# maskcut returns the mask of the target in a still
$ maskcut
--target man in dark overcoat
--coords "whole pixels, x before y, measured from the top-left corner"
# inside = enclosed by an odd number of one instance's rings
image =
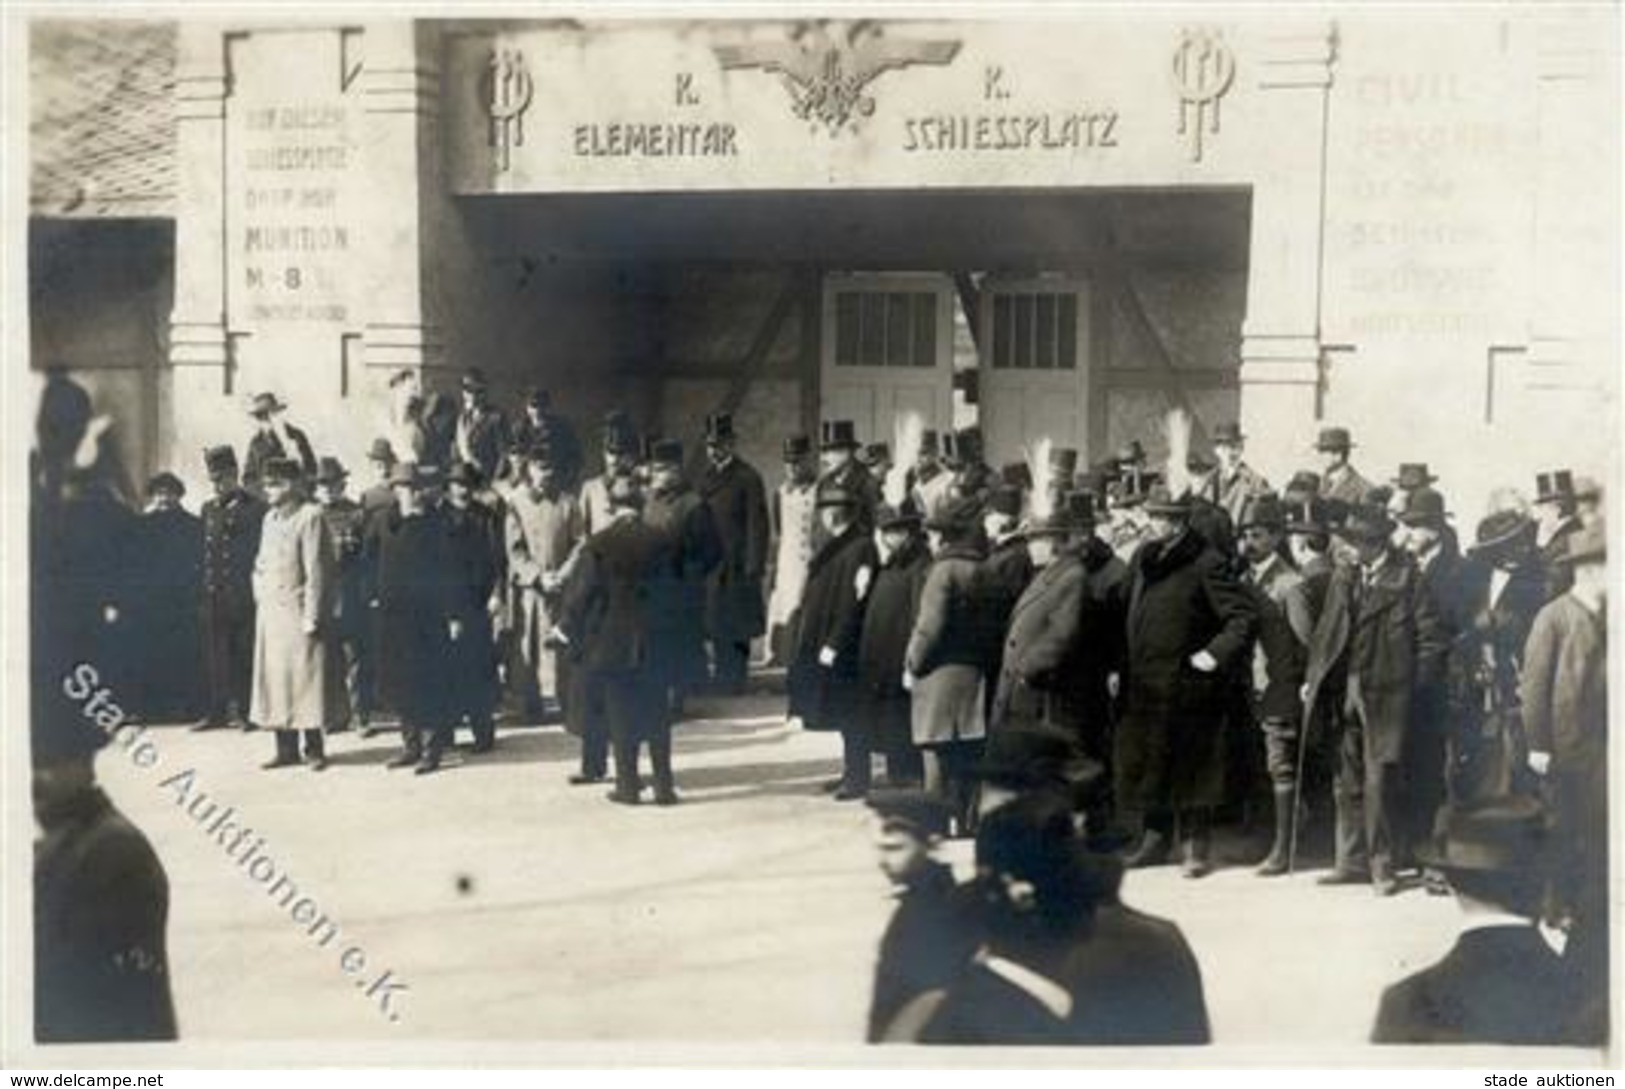
[[[149,506],[136,524],[136,544],[130,558],[136,569],[131,622],[138,700],[133,701],[139,714],[150,722],[186,721],[198,713],[201,691],[197,667],[203,650],[199,623],[202,587],[203,521],[180,506],[186,487],[173,473],[161,472],[148,484]]]
[[[857,518],[866,529],[872,528],[874,511],[881,501],[881,485],[856,455],[861,445],[856,438],[855,424],[850,420],[830,420],[821,424],[819,492],[842,492],[857,499]]]
[[[456,417],[453,446],[449,453],[451,460],[467,461],[475,465],[485,480],[493,479],[511,443],[511,433],[506,414],[490,401],[488,381],[480,368],[471,367],[466,370],[460,380],[462,403]],[[444,470],[450,465],[439,465]]]
[[[632,479],[618,476],[607,485],[610,522],[585,540],[559,622],[562,635],[578,653],[577,662],[601,696],[614,751],[616,784],[607,797],[617,804],[634,805],[641,803],[642,780],[638,766],[640,749],[647,744],[654,783],[654,804],[666,806],[678,804],[672,765],[671,719],[665,693],[668,670],[661,660],[671,651],[661,642],[671,634],[658,623],[658,613],[673,606],[673,537],[640,519],[641,496]]]
[[[651,443],[650,485],[644,501],[642,519],[652,528],[665,535],[669,544],[665,554],[675,565],[677,598],[654,620],[660,630],[659,641],[670,649],[664,663],[672,670],[668,678],[669,696],[674,713],[680,713],[684,697],[705,683],[707,672],[705,637],[707,589],[710,578],[723,559],[724,550],[711,509],[683,475],[683,446],[678,440],[662,439]]]
[[[378,614],[381,695],[400,716],[404,750],[386,764],[391,768],[413,766],[416,774],[429,774],[439,769],[442,755],[452,740],[452,713],[444,668],[453,644],[464,636],[459,615],[457,573],[443,516],[428,502],[429,471],[405,462],[397,466],[392,481],[397,500],[397,510],[375,521],[370,546],[374,553],[371,604]]]
[[[911,696],[903,686],[905,654],[914,623],[921,587],[932,559],[920,529],[921,517],[907,501],[901,509],[882,505],[876,514],[880,559],[864,617],[859,649],[861,708],[853,727],[860,741],[848,745],[842,783],[855,792],[869,789],[869,761],[871,751],[885,754],[889,785],[918,784],[923,776],[923,761],[911,738]]]
[[[250,404],[250,414],[256,423],[256,431],[248,443],[243,464],[242,480],[245,487],[259,495],[265,466],[271,461],[283,458],[295,459],[308,480],[317,470],[317,461],[310,440],[304,431],[286,422],[285,415],[288,406],[275,393],[263,392],[255,395]]]
[[[798,622],[794,652],[787,674],[790,714],[799,717],[808,730],[853,732],[859,710],[860,692],[859,650],[864,617],[879,558],[871,533],[860,524],[861,499],[843,490],[822,489],[816,502],[827,539],[811,561]],[[837,798],[846,801],[863,795],[838,783]]]
[[[453,617],[460,622],[462,633],[451,649],[451,675],[448,679],[453,731],[459,722],[467,721],[473,737],[472,752],[485,753],[494,747],[495,730],[493,714],[499,696],[497,652],[493,627],[493,598],[505,582],[505,554],[501,516],[475,495],[484,483],[476,466],[458,461],[447,476],[446,499],[440,510],[447,529],[449,553],[455,570]]]
[[[988,552],[977,572],[983,596],[982,606],[985,610],[985,629],[990,635],[985,673],[991,680],[999,677],[1004,649],[1004,635],[1017,602],[1033,579],[1037,569],[1031,556],[1027,538],[1021,523],[1023,496],[1022,489],[1006,484],[993,489],[987,497],[981,520],[988,539]],[[995,693],[993,684],[988,684],[989,708]]]
[[[252,585],[252,573],[267,507],[262,500],[239,485],[237,459],[230,447],[220,446],[205,451],[205,464],[215,494],[203,504],[201,513],[204,529],[202,620],[205,689],[204,716],[193,728],[203,730],[225,726],[228,720],[246,730],[251,728],[247,718],[252,679],[255,608]]]
[[[1233,738],[1224,718],[1233,709],[1234,674],[1252,637],[1256,613],[1250,598],[1230,573],[1231,561],[1219,555],[1189,524],[1191,502],[1159,488],[1145,502],[1150,536],[1132,558],[1127,609],[1123,709],[1114,747],[1118,805],[1144,816],[1144,835],[1126,861],[1133,867],[1161,862],[1177,829],[1183,848],[1183,874],[1197,878],[1209,872],[1208,839],[1211,810],[1224,802],[1228,761],[1225,745]]]
[[[1409,790],[1412,731],[1418,693],[1439,682],[1448,648],[1437,609],[1412,560],[1389,543],[1394,526],[1380,507],[1355,507],[1338,531],[1355,551],[1355,562],[1335,568],[1309,648],[1304,691],[1305,707],[1314,708],[1322,702],[1338,726],[1338,770],[1334,790],[1337,829],[1335,870],[1319,879],[1326,884],[1371,883],[1380,896],[1398,892],[1397,868],[1410,865],[1415,844],[1406,837],[1418,824]]]
[[[721,560],[709,578],[705,627],[711,643],[717,689],[729,694],[742,694],[746,680],[751,640],[765,631],[766,622],[763,580],[770,552],[769,515],[765,486],[760,473],[736,454],[732,417],[716,413],[706,419],[707,464],[699,491],[711,512],[722,550]]]
[[[371,707],[362,681],[367,670],[365,641],[371,618],[366,602],[368,590],[365,548],[367,514],[362,505],[345,495],[349,473],[337,458],[323,456],[319,461],[314,483],[314,493],[333,544],[337,590],[333,597],[333,624],[327,636],[334,653],[334,666],[341,671],[347,696],[350,721],[361,728],[370,722]],[[371,677],[364,678],[370,687]]]

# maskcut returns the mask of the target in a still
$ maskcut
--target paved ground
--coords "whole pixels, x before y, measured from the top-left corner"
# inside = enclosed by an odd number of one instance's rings
[[[888,909],[861,806],[835,804],[816,788],[835,768],[838,740],[785,728],[779,700],[755,697],[713,704],[678,732],[679,809],[613,807],[598,789],[566,786],[576,743],[557,728],[504,730],[497,752],[422,778],[381,767],[395,748],[394,736],[333,738],[331,769],[259,771],[272,743],[267,735],[154,728],[159,765],[141,769],[114,748],[101,758],[102,776],[121,807],[147,831],[168,867],[172,889],[171,954],[182,1034],[193,1040],[442,1039],[844,1043],[860,1038],[873,950]],[[1381,986],[1437,956],[1453,940],[1454,906],[1416,891],[1379,903],[1366,888],[1321,889],[1306,875],[1265,882],[1239,866],[1192,884],[1167,868],[1131,874],[1125,899],[1182,924],[1202,963],[1217,1040],[1234,1045],[1355,1045],[1364,1040]],[[233,822],[264,838],[263,852],[344,934],[323,949],[219,842],[232,828],[209,835],[210,804],[234,807]],[[401,1020],[392,1025],[363,991],[385,968],[410,986],[391,1001]],[[159,784],[189,770],[190,795],[209,794],[191,813],[176,803],[181,783]],[[364,949],[366,966],[347,976],[339,959],[352,943]]]

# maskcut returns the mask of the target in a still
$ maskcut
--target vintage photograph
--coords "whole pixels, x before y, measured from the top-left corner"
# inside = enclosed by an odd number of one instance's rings
[[[1503,1063],[1585,1071],[1617,1063],[1609,729],[1610,509],[1620,480],[1621,18],[1616,4],[1004,6],[573,9],[8,9],[7,252],[26,277],[7,297],[9,715],[5,862],[6,1066],[80,1068],[109,1055],[125,1066],[479,1065],[619,1061],[899,1064],[1454,1066],[1495,1047]]]

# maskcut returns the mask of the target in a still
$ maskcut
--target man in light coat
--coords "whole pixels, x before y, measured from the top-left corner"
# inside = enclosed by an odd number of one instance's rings
[[[324,642],[332,622],[332,596],[335,591],[335,556],[331,537],[320,507],[305,498],[299,463],[278,457],[264,464],[263,483],[270,508],[265,517],[252,579],[257,613],[250,718],[259,726],[275,730],[276,752],[267,770],[300,763],[300,733],[304,738],[304,760],[317,772],[326,767],[322,730],[347,719],[341,679],[330,666],[330,653]]]
[[[576,497],[559,486],[550,447],[545,443],[532,447],[526,460],[527,483],[509,495],[505,534],[508,575],[515,597],[515,666],[511,678],[526,716],[539,719],[558,714],[563,704],[556,655],[547,640],[557,621],[567,571],[566,566],[583,535],[581,512]]]

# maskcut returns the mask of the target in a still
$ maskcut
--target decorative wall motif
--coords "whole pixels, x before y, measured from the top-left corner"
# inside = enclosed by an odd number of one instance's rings
[[[1188,137],[1192,161],[1202,160],[1204,129],[1215,136],[1220,130],[1220,101],[1234,81],[1235,69],[1234,56],[1217,30],[1185,29],[1173,54],[1170,70],[1173,82],[1180,99],[1178,133]]]
[[[520,50],[500,47],[492,50],[489,66],[483,81],[482,95],[490,118],[489,143],[495,152],[496,167],[500,172],[509,169],[511,148],[524,144],[523,115],[532,101],[533,83]]]

